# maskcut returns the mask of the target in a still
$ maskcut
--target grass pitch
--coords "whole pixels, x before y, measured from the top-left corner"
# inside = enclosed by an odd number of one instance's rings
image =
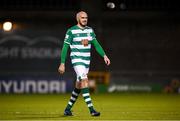
[[[92,100],[94,105],[97,110],[101,112],[101,117],[93,117],[89,115],[88,109],[81,95],[73,107],[73,112],[74,116],[68,117],[64,117],[63,114],[64,109],[70,97],[70,94],[43,95],[4,95],[0,94],[0,120],[19,120],[17,121],[26,120],[43,120],[47,121],[54,120],[60,120],[58,121],[65,120],[94,120],[99,121],[99,120],[103,121],[104,120],[108,121],[117,120],[175,120],[180,120],[180,95],[176,94],[164,94],[142,93],[116,93],[112,94],[96,94],[92,95]]]

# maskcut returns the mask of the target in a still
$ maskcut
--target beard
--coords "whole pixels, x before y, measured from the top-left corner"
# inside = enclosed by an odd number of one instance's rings
[[[80,26],[85,27],[87,25],[87,21],[84,25],[80,20],[79,22]]]

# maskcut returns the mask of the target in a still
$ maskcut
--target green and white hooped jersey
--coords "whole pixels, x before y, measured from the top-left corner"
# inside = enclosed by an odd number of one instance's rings
[[[80,28],[76,25],[74,26],[69,29],[68,30],[66,34],[64,42],[70,45],[71,51],[70,55],[73,66],[83,65],[84,66],[87,68],[89,68],[90,62],[91,52],[90,54],[91,48],[91,44],[92,40],[96,39],[95,38],[95,34],[92,28],[87,26],[83,29]],[[81,44],[82,39],[88,39],[88,46],[86,46],[82,45],[82,42]]]

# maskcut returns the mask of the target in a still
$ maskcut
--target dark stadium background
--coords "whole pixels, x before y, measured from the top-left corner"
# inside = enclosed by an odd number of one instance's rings
[[[89,26],[94,28],[97,38],[105,50],[106,54],[111,58],[111,65],[108,67],[104,64],[103,59],[97,54],[93,47],[92,54],[91,69],[90,79],[97,84],[96,88],[92,82],[92,91],[99,92],[114,91],[118,91],[122,92],[127,91],[135,91],[176,93],[180,92],[180,55],[179,57],[180,49],[180,10],[179,3],[174,0],[99,0],[97,1],[89,0],[9,0],[1,0],[0,3],[0,88],[1,93],[49,93],[49,87],[47,91],[45,89],[52,80],[54,80],[65,83],[66,87],[63,91],[60,89],[59,93],[69,92],[72,90],[75,77],[69,58],[67,59],[66,66],[66,73],[62,76],[58,74],[57,70],[60,63],[60,53],[66,31],[68,28],[76,24],[75,15],[78,11],[83,10],[87,12],[89,16]],[[3,31],[3,23],[7,21],[12,22],[13,26],[12,31]],[[23,81],[25,82],[29,80],[33,83],[29,89],[31,91],[25,91],[27,87],[21,88]],[[40,85],[41,91],[37,91],[38,86],[33,82],[37,82],[41,81]],[[115,8],[110,8],[114,6],[106,6],[109,2],[115,4]],[[5,90],[5,85],[9,85],[10,85],[9,89]],[[15,86],[14,82],[17,83],[15,92],[14,91]],[[36,85],[36,89],[35,89],[32,85]]]

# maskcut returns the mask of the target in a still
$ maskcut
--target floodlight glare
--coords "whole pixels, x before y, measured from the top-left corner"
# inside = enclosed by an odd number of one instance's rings
[[[108,8],[113,9],[115,8],[115,4],[112,2],[108,2],[107,5]]]
[[[12,29],[12,22],[6,21],[8,22],[4,22],[3,25],[3,30],[6,31],[11,31]]]

